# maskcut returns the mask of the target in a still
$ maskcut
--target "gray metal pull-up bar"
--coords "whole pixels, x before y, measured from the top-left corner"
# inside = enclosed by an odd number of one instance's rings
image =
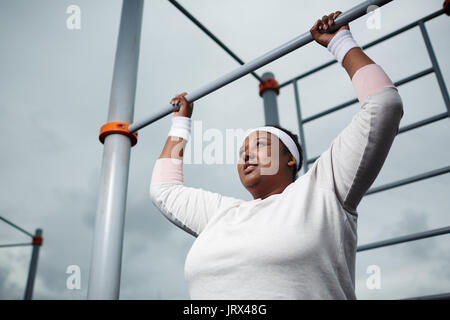
[[[240,78],[273,61],[315,40],[309,31],[251,61],[226,74],[185,96],[186,100],[191,103]],[[369,0],[360,4],[340,15],[335,21],[335,27],[327,32],[332,32],[336,30],[340,27],[366,14],[370,6],[376,6],[380,7],[392,1],[393,0]],[[180,107],[176,106],[169,105],[158,111],[154,114],[145,119],[132,123],[128,128],[130,132],[134,132],[152,123],[177,110]]]
[[[128,181],[129,163],[131,148],[130,138],[123,134],[123,129],[132,134],[142,128],[177,110],[178,106],[169,105],[147,118],[128,125],[133,120],[133,115],[140,42],[140,35],[142,22],[143,0],[123,0],[118,42],[116,53],[108,117],[108,135],[103,136],[104,147],[99,192],[99,199],[97,209],[88,291],[88,299],[118,299],[119,295],[124,223]],[[309,31],[302,35],[252,61],[245,64],[186,96],[187,101],[193,102],[222,87],[287,54],[313,41],[313,38]],[[326,30],[330,32],[366,14],[371,6],[383,6],[393,0],[369,0],[362,3],[339,16],[335,21],[335,28]]]

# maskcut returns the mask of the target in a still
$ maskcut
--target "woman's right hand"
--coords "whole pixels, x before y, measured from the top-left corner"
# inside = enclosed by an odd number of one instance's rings
[[[188,93],[184,92],[181,94],[177,94],[170,102],[171,105],[177,105],[181,101],[181,105],[178,111],[174,111],[173,113],[173,117],[181,116],[190,118],[192,116],[193,108],[194,103],[188,103],[184,96]]]

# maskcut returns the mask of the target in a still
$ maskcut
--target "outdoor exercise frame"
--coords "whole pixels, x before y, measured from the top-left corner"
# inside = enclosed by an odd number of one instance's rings
[[[29,269],[25,291],[24,296],[24,300],[30,300],[32,299],[35,280],[37,270],[38,260],[40,248],[43,243],[43,229],[36,229],[34,235],[15,224],[5,218],[0,216],[0,221],[4,222],[28,236],[32,238],[32,242],[23,243],[1,244],[0,248],[23,247],[24,246],[33,246]]]
[[[128,178],[130,150],[137,141],[137,131],[150,124],[177,110],[179,106],[168,105],[145,119],[133,123],[134,104],[142,20],[143,0],[128,0],[123,2],[109,108],[108,121],[101,129],[100,139],[104,144],[101,177],[88,291],[88,299],[118,299],[119,295],[123,234]],[[303,124],[358,102],[357,98],[311,117],[302,119],[297,81],[337,62],[333,60],[277,86],[277,82],[265,83],[274,76],[269,73],[260,77],[253,71],[313,41],[309,31],[298,37],[252,61],[245,63],[239,58],[185,9],[174,0],[168,0],[217,43],[242,66],[190,93],[186,97],[187,101],[193,102],[218,89],[248,74],[252,74],[267,90],[260,91],[266,106],[275,105],[275,101],[266,104],[266,94],[292,84],[294,88],[301,143],[304,148],[305,169],[318,158],[308,159],[306,155],[306,141],[303,129]],[[447,112],[400,129],[400,133],[446,118],[450,115],[447,90],[429,39],[424,23],[430,19],[444,13],[444,9],[426,17],[362,47],[367,48],[390,38],[400,33],[419,25],[432,62],[432,67],[395,83],[398,86],[430,73],[435,73],[447,107]],[[368,13],[368,9],[373,6],[380,7],[393,0],[380,1],[372,0],[360,4],[340,15],[335,22],[335,27],[331,31]],[[443,234],[450,232],[449,227],[365,245],[358,247],[358,251],[362,251]],[[449,172],[450,167],[446,167],[369,190],[367,195]],[[272,122],[276,122],[278,118],[272,118]],[[447,294],[440,294],[440,299]]]

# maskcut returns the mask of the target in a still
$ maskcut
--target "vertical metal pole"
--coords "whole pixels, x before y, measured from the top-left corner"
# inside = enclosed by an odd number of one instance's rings
[[[306,149],[306,141],[304,133],[303,122],[301,112],[301,108],[297,80],[294,80],[293,82],[296,107],[298,121],[300,140],[301,145],[302,149],[303,163],[303,170],[305,174],[308,170],[308,161]]]
[[[432,65],[435,74],[445,103],[447,110],[449,118],[450,116],[450,107],[449,96],[444,79],[441,72],[438,62],[433,50],[429,36],[423,21],[420,21],[419,24],[420,29],[427,49]]]
[[[109,134],[104,141],[104,149],[94,239],[91,262],[88,291],[88,299],[119,299],[122,251],[124,222],[125,214],[131,142],[127,136],[119,134]],[[110,99],[108,122],[122,122],[131,123],[133,119],[141,30],[143,6],[143,0],[123,0],[122,10]]]
[[[33,246],[32,255],[30,263],[28,276],[25,293],[24,296],[24,300],[31,300],[32,298],[33,291],[38,262],[39,250],[42,244],[42,236],[43,232],[42,229],[36,229],[35,234],[33,238]]]
[[[279,125],[279,118],[277,100],[277,93],[273,90],[264,90],[262,94],[263,102],[264,105],[265,123],[266,126]],[[270,78],[274,79],[274,74],[270,72],[267,72],[262,75],[262,80],[270,79]]]

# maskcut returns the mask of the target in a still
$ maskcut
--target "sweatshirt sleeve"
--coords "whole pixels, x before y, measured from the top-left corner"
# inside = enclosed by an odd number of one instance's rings
[[[159,209],[168,220],[183,230],[196,237],[200,234],[205,227],[212,216],[225,208],[243,200],[223,196],[217,193],[210,192],[199,188],[188,187],[183,185],[183,163],[181,159],[161,158],[155,162],[150,185],[150,196],[154,205]]]
[[[377,177],[384,163],[394,139],[398,132],[400,121],[403,115],[403,104],[396,88],[380,66],[371,64],[363,67],[356,72],[352,80],[361,107],[358,113],[354,115],[350,123],[332,142],[330,146],[316,161],[310,170],[319,186],[333,190],[344,209],[348,212],[357,215],[356,209],[362,198]]]

